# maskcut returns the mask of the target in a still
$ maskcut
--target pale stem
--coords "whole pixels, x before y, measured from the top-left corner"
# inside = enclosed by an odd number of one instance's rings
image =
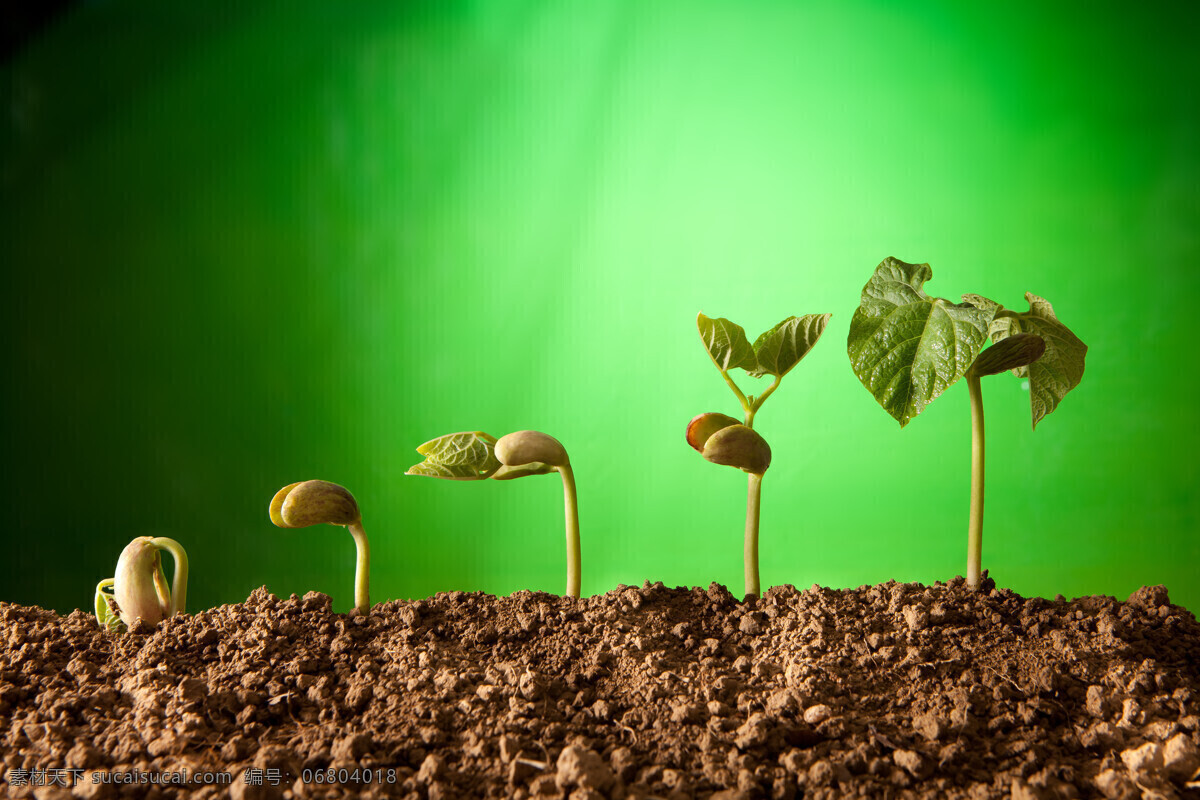
[[[970,400],[972,423],[971,497],[968,535],[966,583],[969,589],[978,590],[981,580],[981,558],[984,503],[984,419],[980,377],[968,374],[967,379]]]
[[[760,592],[759,561],[758,556],[758,538],[762,475],[751,473],[749,477],[744,549],[745,596],[758,596]]]
[[[568,465],[555,467],[561,474],[563,482],[566,536],[567,576],[566,597],[579,597],[581,584],[581,555],[577,497],[572,468]]]
[[[354,539],[356,547],[355,593],[355,608],[362,614],[367,615],[371,608],[369,598],[369,565],[370,557],[368,541],[360,519],[347,526]]]
[[[751,420],[753,416],[752,406],[745,395],[740,389],[729,375],[727,371],[722,369],[720,372],[725,381],[737,397],[744,411]],[[749,421],[747,425],[749,428]]]
[[[151,540],[151,544],[158,548],[167,550],[173,557],[175,564],[169,607],[165,609],[165,616],[170,616],[177,612],[186,612],[186,592],[188,576],[188,559],[185,551],[180,543],[168,537],[156,537]],[[160,558],[158,575],[162,575]],[[165,583],[165,574],[162,579]]]
[[[162,563],[161,550],[157,549],[154,552],[153,581],[161,613],[161,618],[166,619],[173,615],[172,605],[172,593],[166,578]]]
[[[773,393],[778,386],[781,380],[780,376],[775,376],[771,385],[760,395],[754,399],[752,406],[747,415],[746,427],[752,427],[752,422],[754,414],[763,404],[766,399]]]
[[[748,495],[744,545],[745,594],[758,596],[760,592],[758,541],[762,475],[750,473],[748,484]],[[745,426],[752,429],[755,414],[758,409],[779,384],[781,378],[777,376],[769,387],[746,408]]]

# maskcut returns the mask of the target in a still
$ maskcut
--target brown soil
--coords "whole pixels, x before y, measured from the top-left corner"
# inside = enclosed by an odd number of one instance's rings
[[[1139,589],[1124,604],[1110,597],[1027,599],[986,582],[982,593],[967,592],[958,580],[932,586],[890,583],[851,590],[774,588],[756,602],[740,603],[724,588],[623,587],[582,601],[526,591],[505,598],[451,591],[422,601],[378,604],[367,617],[333,614],[328,596],[315,593],[282,601],[259,588],[245,602],[169,619],[155,630],[103,633],[91,615],[0,604],[0,739],[5,771],[0,787],[9,797],[286,798],[721,798],[1200,798],[1200,625],[1159,586]],[[117,784],[113,780],[161,781],[185,770],[193,781],[226,772],[228,786]]]

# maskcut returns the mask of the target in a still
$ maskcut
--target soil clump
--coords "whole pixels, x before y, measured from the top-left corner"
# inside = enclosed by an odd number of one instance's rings
[[[92,616],[0,603],[0,793],[16,798],[407,798],[633,799],[942,798],[980,800],[1200,798],[1200,624],[1160,586],[1139,588],[1125,603],[1108,596],[1028,600],[985,579],[982,592],[967,591],[961,579],[929,586],[893,582],[847,590],[776,588],[743,603],[723,588],[625,587],[582,600],[525,591],[506,597],[460,592],[379,604],[366,616],[334,614],[326,594],[279,599],[260,587],[243,602],[117,633],[103,631]]]

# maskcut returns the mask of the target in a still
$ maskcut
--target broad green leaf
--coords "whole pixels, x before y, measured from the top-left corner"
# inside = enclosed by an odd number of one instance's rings
[[[491,476],[493,480],[509,480],[534,475],[543,475],[557,471],[554,466],[540,462],[530,462],[522,465],[514,466],[502,465],[498,471]]]
[[[1029,312],[998,316],[991,324],[992,342],[999,342],[1018,333],[1035,333],[1045,341],[1045,352],[1040,359],[1028,366],[1014,369],[1013,374],[1030,379],[1031,412],[1033,428],[1043,418],[1054,410],[1066,394],[1080,383],[1084,371],[1087,346],[1058,320],[1050,303],[1041,297],[1027,292],[1025,296],[1030,305]]]
[[[500,468],[500,464],[494,453],[495,438],[485,433],[477,431],[449,434],[429,441],[417,447],[417,452],[427,457],[425,461],[410,468],[405,474],[463,480],[480,480],[488,478]]]
[[[943,298],[931,298],[921,288],[932,276],[929,264],[911,264],[887,257],[877,268],[862,292],[860,303],[851,320],[847,348],[852,367],[859,379],[883,407],[903,427],[946,389],[961,377],[975,360],[986,338],[989,325],[997,309],[982,309],[968,303],[955,304]]]
[[[723,372],[739,367],[748,371],[755,370],[757,363],[754,348],[750,345],[743,328],[725,318],[711,319],[700,313],[697,318],[698,329],[703,343],[715,365]]]
[[[801,317],[791,316],[758,337],[753,346],[758,366],[748,372],[752,377],[759,377],[768,374],[781,378],[799,362],[815,344],[822,334],[831,316],[827,313],[805,315]]]

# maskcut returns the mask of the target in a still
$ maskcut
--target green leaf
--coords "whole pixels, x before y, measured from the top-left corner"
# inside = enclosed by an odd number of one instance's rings
[[[983,350],[968,371],[968,375],[985,376],[994,375],[1028,366],[1038,360],[1044,353],[1046,348],[1044,340],[1040,336],[1030,333],[1017,333]]]
[[[1028,292],[1024,295],[1031,306],[1028,312],[998,316],[991,324],[991,335],[994,343],[1020,333],[1035,333],[1045,341],[1046,349],[1042,357],[1029,366],[1014,369],[1013,374],[1019,377],[1028,377],[1030,381],[1031,411],[1033,427],[1048,414],[1054,411],[1065,395],[1079,384],[1084,372],[1087,346],[1057,318],[1050,303],[1043,298]]]
[[[405,474],[461,480],[481,480],[492,476],[501,466],[494,453],[495,438],[481,431],[450,434],[429,441],[417,447],[417,452],[427,457],[425,461],[410,468]]]
[[[887,257],[877,268],[862,292],[860,304],[851,321],[847,349],[855,374],[876,399],[903,427],[932,401],[962,376],[974,361],[986,339],[989,324],[997,309],[981,309],[969,303],[955,304],[943,298],[931,298],[921,288],[933,275],[928,264],[911,264]]]
[[[821,336],[831,316],[827,313],[805,315],[801,317],[791,316],[759,336],[753,345],[757,366],[748,372],[753,378],[769,374],[780,378],[789,372],[809,351]]]
[[[754,349],[749,342],[743,328],[725,318],[711,319],[700,313],[696,319],[700,336],[705,347],[717,368],[723,372],[739,367],[748,371],[754,370],[757,366],[757,362]]]
[[[965,294],[961,296],[963,301],[980,309],[997,312],[1002,308],[1001,304],[980,295],[974,294]]]
[[[419,454],[445,462],[453,462],[460,459],[457,454],[471,451],[478,452],[477,445],[481,443],[486,451],[490,453],[497,439],[489,434],[480,431],[456,433],[445,435],[426,442],[415,449]]]
[[[446,465],[427,460],[412,466],[406,471],[405,475],[431,477],[454,480],[481,480],[491,475],[481,475],[477,469],[469,465]]]

